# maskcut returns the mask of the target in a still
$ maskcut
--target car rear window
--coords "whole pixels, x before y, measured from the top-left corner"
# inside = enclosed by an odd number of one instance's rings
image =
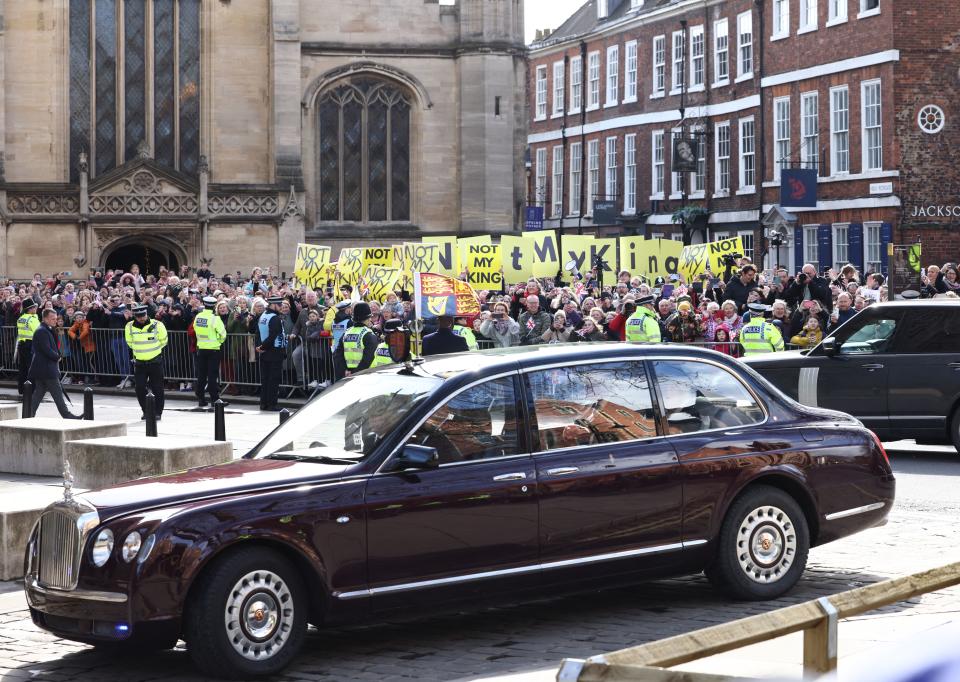
[[[673,360],[652,362],[659,389],[668,426],[668,434],[683,434],[718,429],[740,427],[764,421],[765,414],[752,395],[738,378],[723,368],[703,362]]]

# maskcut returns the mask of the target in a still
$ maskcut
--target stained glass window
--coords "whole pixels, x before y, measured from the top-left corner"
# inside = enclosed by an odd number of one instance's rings
[[[179,117],[179,166],[182,171],[192,174],[196,172],[199,156],[200,111],[199,98],[200,66],[200,0],[179,0]]]
[[[201,25],[200,0],[70,0],[70,181],[77,182],[76,163],[81,152],[91,153],[91,174],[100,174],[136,157],[143,143],[152,142],[153,157],[157,162],[190,174],[197,173],[200,151],[200,61]]]
[[[90,114],[91,110],[90,73],[90,3],[86,0],[80,1],[74,0],[70,6],[70,67],[71,71],[70,86],[70,174],[71,182],[78,182],[77,161],[81,153],[90,153]]]
[[[95,167],[98,174],[116,167],[116,150],[117,136],[115,99],[116,95],[116,0],[96,0],[95,13],[96,114],[95,129]]]
[[[146,131],[145,34],[145,18],[146,12],[145,3],[141,0],[126,0],[124,7],[125,34],[124,38],[125,124],[125,144],[124,161],[136,158],[138,144],[144,140]]]
[[[174,88],[174,59],[175,55],[173,38],[174,24],[174,0],[154,0],[154,157],[157,162],[172,167],[175,161],[174,122],[175,111]]]
[[[326,221],[377,222],[410,220],[409,168],[410,164],[410,101],[405,91],[387,82],[367,77],[358,77],[337,84],[320,96],[318,116],[320,219]]]

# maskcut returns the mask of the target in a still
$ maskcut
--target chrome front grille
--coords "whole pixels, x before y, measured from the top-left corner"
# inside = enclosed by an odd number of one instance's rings
[[[63,590],[71,590],[76,588],[83,544],[89,532],[99,524],[98,514],[89,507],[85,508],[75,502],[54,505],[41,515],[39,530],[39,552],[37,574],[39,584],[45,587]]]

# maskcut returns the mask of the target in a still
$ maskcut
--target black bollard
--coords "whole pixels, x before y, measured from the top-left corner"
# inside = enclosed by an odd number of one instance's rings
[[[217,441],[226,441],[225,428],[225,411],[224,413],[225,404],[223,400],[219,399],[214,403],[215,424],[214,429],[215,433],[213,438]]]
[[[32,409],[33,385],[31,381],[28,380],[24,382],[22,396],[22,401],[21,418],[29,418],[33,417]]]
[[[84,389],[83,400],[84,400],[83,407],[83,419],[91,422],[94,418],[94,401],[93,403],[94,392],[91,387],[87,387]]]
[[[291,414],[289,410],[284,408],[279,411],[279,422],[281,425],[290,418]]]
[[[152,392],[148,392],[145,398],[146,436],[151,437],[157,437],[156,407],[154,394]]]

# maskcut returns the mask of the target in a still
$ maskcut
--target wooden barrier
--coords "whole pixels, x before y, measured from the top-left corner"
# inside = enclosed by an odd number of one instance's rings
[[[717,682],[749,679],[672,670],[668,668],[797,632],[803,631],[803,664],[805,677],[833,671],[837,666],[837,621],[925,594],[960,584],[960,561],[944,566],[863,587],[723,624],[586,659],[564,659],[557,677],[558,682],[649,682]]]

